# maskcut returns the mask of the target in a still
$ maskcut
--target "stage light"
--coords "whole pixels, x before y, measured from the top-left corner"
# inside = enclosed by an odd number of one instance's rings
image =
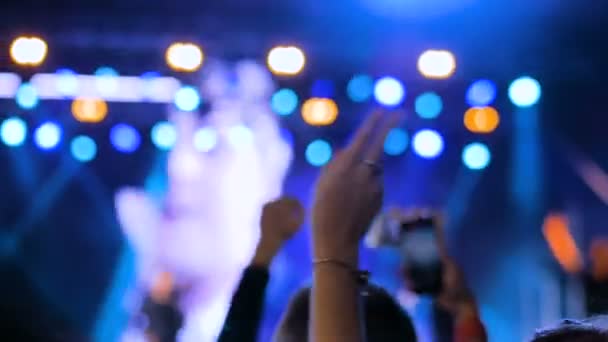
[[[305,55],[300,48],[293,46],[278,46],[271,49],[267,57],[267,64],[270,71],[276,75],[296,75],[302,71],[305,65],[306,61]]]
[[[0,127],[0,137],[5,145],[15,147],[22,145],[24,143],[27,136],[27,126],[25,122],[21,119],[16,117],[11,117],[3,121]]]
[[[395,156],[402,153],[406,150],[408,142],[408,136],[404,129],[397,128],[393,128],[388,134],[384,142],[384,150],[386,154]]]
[[[86,98],[77,98],[72,102],[71,109],[73,116],[77,121],[87,123],[98,123],[104,120],[107,115],[108,109],[107,105],[105,101],[99,98]]]
[[[62,131],[61,127],[57,124],[53,122],[45,122],[36,129],[34,133],[34,140],[37,146],[44,150],[49,150],[54,148],[60,143],[62,135]]]
[[[110,140],[115,149],[120,152],[127,153],[133,153],[139,147],[141,142],[141,138],[139,133],[136,129],[129,125],[120,123],[114,126],[110,131]]]
[[[540,85],[538,81],[530,77],[522,77],[513,81],[509,87],[508,92],[511,102],[515,105],[519,107],[529,107],[535,105],[539,100],[541,96],[541,89]]]
[[[430,119],[436,118],[441,112],[443,107],[442,101],[440,96],[433,92],[427,92],[418,96],[415,101],[415,111],[421,118]]]
[[[21,83],[21,78],[18,74],[12,73],[0,72],[0,98],[14,98]]]
[[[334,123],[338,115],[338,108],[336,103],[332,99],[324,98],[310,98],[303,103],[301,113],[304,121],[308,124],[314,126],[324,126]]]
[[[95,85],[99,93],[103,97],[108,96],[114,94],[118,91],[119,87],[119,75],[117,71],[112,68],[106,66],[98,68],[95,72]]]
[[[379,79],[375,82],[374,91],[374,95],[377,102],[383,105],[391,107],[393,106],[397,106],[402,103],[405,97],[405,89],[400,81],[392,77],[387,76]]]
[[[56,71],[57,78],[56,83],[56,87],[59,94],[68,97],[73,97],[77,95],[78,91],[78,78],[75,72],[69,69],[60,69]]]
[[[45,41],[38,37],[17,37],[12,43],[10,47],[10,54],[13,61],[17,64],[27,66],[38,66],[43,62],[47,54],[48,47]]]
[[[274,93],[271,98],[271,107],[275,113],[279,114],[284,116],[292,114],[296,109],[298,105],[299,100],[297,94],[292,90],[287,88],[283,88]]]
[[[194,87],[188,86],[182,86],[175,94],[174,101],[175,107],[182,111],[192,111],[196,110],[199,106],[201,102],[200,96],[198,92]]]
[[[465,112],[464,119],[464,124],[466,128],[470,131],[474,133],[490,133],[494,131],[498,126],[500,122],[500,118],[499,114],[495,108],[487,106],[489,107],[473,107],[469,109]]]
[[[435,158],[440,155],[443,150],[444,145],[443,140],[440,134],[433,130],[428,129],[424,129],[416,133],[413,138],[413,147],[415,152],[421,157],[427,159],[431,159]]]
[[[495,84],[491,81],[481,79],[483,80],[478,80],[472,83],[469,87],[466,94],[466,100],[469,105],[473,107],[477,107],[486,106],[490,105],[495,99],[497,90]]]
[[[305,151],[305,156],[307,160],[311,165],[319,167],[325,165],[331,159],[332,155],[332,149],[330,145],[326,140],[318,139],[311,142],[307,147]]]
[[[228,140],[233,147],[237,148],[241,148],[248,145],[252,144],[254,139],[254,135],[250,128],[246,126],[242,125],[237,125],[230,128],[228,134]]]
[[[567,272],[574,273],[578,273],[583,269],[584,265],[582,254],[580,251],[569,227],[570,225],[567,216],[561,214],[551,213],[545,217],[542,228],[543,234],[553,255],[557,261]]]
[[[217,145],[218,135],[215,129],[209,127],[205,127],[197,130],[194,135],[193,142],[194,147],[199,151],[204,152],[209,152]]]
[[[159,122],[152,127],[151,132],[151,138],[153,143],[158,149],[163,150],[170,150],[175,144],[177,140],[177,132],[175,126],[171,123],[165,121]]]
[[[347,94],[353,102],[364,102],[370,99],[373,93],[374,84],[373,80],[370,76],[366,75],[356,75],[348,82],[347,89]]]
[[[83,135],[79,135],[72,140],[70,148],[72,156],[78,161],[83,162],[88,162],[94,159],[97,153],[97,146],[94,140],[87,136]]]
[[[165,54],[167,65],[172,69],[176,71],[187,72],[193,72],[199,69],[203,65],[204,55],[202,50],[198,45],[191,43],[185,43],[177,42],[169,46]]]
[[[447,79],[454,74],[456,67],[456,61],[454,55],[450,52],[446,50],[428,50],[420,55],[417,66],[419,71],[424,77],[432,79]]]
[[[28,83],[22,83],[17,90],[15,97],[16,102],[19,107],[27,110],[32,109],[37,106],[39,102],[39,98],[38,93],[35,87]]]
[[[491,160],[491,154],[487,146],[481,143],[475,142],[465,146],[462,153],[462,160],[466,167],[472,170],[480,170],[486,168],[489,164]]]

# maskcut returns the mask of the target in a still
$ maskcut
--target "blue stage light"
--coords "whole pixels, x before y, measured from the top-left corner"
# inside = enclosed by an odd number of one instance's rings
[[[274,93],[271,99],[271,107],[275,113],[279,114],[284,116],[292,114],[296,109],[298,105],[299,100],[297,94],[292,90],[287,88],[283,88]]]
[[[402,83],[398,80],[392,77],[387,76],[377,80],[374,87],[374,95],[377,102],[383,105],[391,107],[393,106],[397,106],[402,103],[405,97],[405,89]]]
[[[11,117],[3,121],[0,127],[0,137],[5,145],[15,147],[22,145],[24,143],[27,136],[27,126],[25,122],[21,119],[16,117]]]
[[[468,104],[472,107],[483,107],[488,106],[494,102],[497,93],[496,86],[492,81],[483,79],[482,80],[478,80],[472,83],[469,87],[466,94],[466,100]]]
[[[163,150],[170,150],[175,144],[177,140],[177,132],[175,126],[171,123],[165,121],[159,122],[152,127],[151,132],[151,138],[152,142],[158,149]]]
[[[216,130],[212,128],[208,127],[204,127],[197,130],[194,135],[194,139],[193,144],[196,149],[202,152],[208,152],[212,150],[216,146],[218,138],[218,135]]]
[[[94,159],[97,153],[97,146],[94,140],[87,136],[81,135],[76,137],[72,140],[70,148],[72,156],[78,161],[83,162],[88,162]]]
[[[62,131],[61,127],[57,124],[53,122],[46,122],[39,126],[34,133],[34,140],[37,146],[45,150],[49,150],[54,148],[60,143],[62,136]]]
[[[19,87],[15,96],[16,103],[20,108],[28,110],[28,109],[32,109],[38,105],[39,99],[37,90],[29,83],[22,83]]]
[[[198,92],[194,87],[188,86],[184,86],[179,89],[175,94],[174,103],[177,108],[182,111],[187,111],[187,112],[196,110],[199,107],[201,100],[200,96]]]
[[[364,102],[370,99],[372,95],[374,87],[374,83],[372,78],[367,75],[356,75],[348,82],[347,89],[347,93],[350,99],[354,102]]]
[[[441,112],[443,108],[442,100],[440,96],[433,92],[427,92],[418,96],[415,101],[415,111],[421,118],[430,119],[436,118]]]
[[[487,146],[481,143],[472,143],[465,146],[462,153],[462,160],[466,167],[472,170],[480,170],[486,168],[489,164],[491,160],[491,154]]]
[[[325,165],[331,159],[332,155],[332,149],[330,145],[326,140],[318,139],[311,142],[307,147],[305,151],[305,155],[307,160],[311,165],[319,167]]]
[[[139,133],[136,129],[129,125],[120,123],[114,126],[110,131],[110,140],[115,149],[120,152],[127,153],[131,153],[137,150],[141,142],[141,138]]]
[[[439,133],[433,130],[428,129],[424,129],[416,133],[413,138],[413,147],[415,152],[422,158],[431,159],[435,158],[440,155],[443,150],[444,146],[443,139]]]
[[[75,97],[78,93],[78,80],[77,76],[75,72],[69,69],[64,68],[62,69],[58,69],[56,72],[57,77],[56,86],[58,93],[64,96],[69,97]]]
[[[408,136],[405,130],[398,128],[393,128],[388,134],[384,143],[384,150],[386,154],[391,155],[398,155],[402,153],[406,150],[408,142]]]
[[[538,81],[530,77],[522,77],[513,81],[509,87],[508,93],[510,99],[513,104],[519,107],[529,107],[535,105],[539,100],[541,96],[541,87]]]

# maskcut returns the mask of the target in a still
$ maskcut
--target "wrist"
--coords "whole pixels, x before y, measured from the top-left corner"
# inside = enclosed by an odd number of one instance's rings
[[[259,242],[256,248],[254,256],[251,262],[251,265],[263,267],[269,267],[272,262],[279,251],[282,245],[282,243],[278,241],[273,241],[262,237]]]

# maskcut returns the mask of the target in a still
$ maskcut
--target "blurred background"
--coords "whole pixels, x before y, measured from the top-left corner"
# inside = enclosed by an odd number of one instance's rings
[[[608,199],[608,177],[601,169],[608,166],[605,106],[608,51],[605,23],[608,18],[608,5],[600,1],[360,0],[306,1],[253,0],[193,1],[52,1],[24,0],[3,3],[0,17],[0,249],[3,305],[25,317],[37,311],[59,325],[97,336],[110,336],[126,324],[128,314],[115,315],[134,275],[135,262],[117,217],[113,195],[123,187],[138,187],[159,198],[166,191],[165,158],[175,144],[178,134],[168,115],[170,111],[205,113],[213,106],[213,92],[200,87],[203,78],[225,91],[236,87],[234,102],[253,91],[256,103],[268,108],[280,125],[282,138],[289,143],[293,158],[284,185],[284,192],[298,197],[309,207],[314,178],[363,118],[376,106],[403,110],[407,117],[385,140],[386,182],[385,206],[430,207],[445,212],[450,250],[463,267],[477,298],[492,341],[525,340],[535,329],[565,316],[586,316],[585,284],[575,273],[586,266],[591,243],[608,235],[605,206]],[[292,240],[273,265],[261,341],[267,341],[291,293],[311,280],[308,226]],[[373,279],[397,294],[400,287],[399,256],[395,251],[365,249],[363,265],[371,270]],[[255,61],[273,79],[267,91],[262,89],[261,72],[237,72],[243,60]],[[195,140],[195,149],[207,154],[215,145],[215,135],[204,130]],[[252,132],[240,130],[237,139],[246,145]],[[222,65],[220,76],[207,77],[214,65]]]

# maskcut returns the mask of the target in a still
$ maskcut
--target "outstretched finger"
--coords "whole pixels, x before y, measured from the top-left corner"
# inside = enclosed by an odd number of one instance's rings
[[[353,139],[345,151],[351,158],[362,159],[363,154],[374,132],[381,121],[382,115],[381,110],[376,110],[371,114],[370,114],[363,124],[359,127]]]
[[[368,160],[373,162],[377,162],[380,158],[383,150],[384,142],[390,130],[397,126],[400,119],[401,119],[401,115],[396,113],[391,113],[379,126],[373,137],[369,139],[369,143],[365,153],[363,155],[363,159]]]

